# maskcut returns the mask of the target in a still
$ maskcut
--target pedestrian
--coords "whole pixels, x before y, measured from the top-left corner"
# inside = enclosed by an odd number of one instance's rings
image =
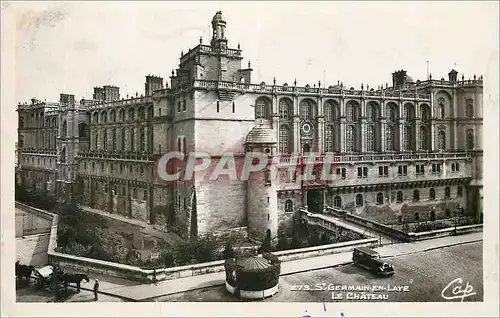
[[[97,301],[98,299],[99,283],[98,279],[96,279],[95,282],[93,290],[94,294],[94,301]]]

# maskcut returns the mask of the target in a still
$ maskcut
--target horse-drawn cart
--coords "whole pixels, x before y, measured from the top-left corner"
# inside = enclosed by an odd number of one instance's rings
[[[63,274],[62,270],[57,267],[54,268],[52,265],[48,265],[41,268],[35,268],[34,272],[35,280],[35,285],[40,288],[51,289],[57,291],[61,288],[64,287],[59,277]]]

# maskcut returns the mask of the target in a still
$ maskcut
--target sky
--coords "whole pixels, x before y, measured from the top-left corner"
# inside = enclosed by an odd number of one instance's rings
[[[145,75],[152,74],[168,79],[173,69],[177,68],[181,52],[197,46],[202,35],[204,44],[208,44],[211,36],[210,23],[216,11],[221,10],[227,23],[226,34],[230,47],[235,48],[241,43],[244,67],[250,60],[253,70],[252,83],[272,83],[274,76],[278,84],[298,82],[300,86],[317,84],[319,80],[329,86],[341,81],[347,86],[359,89],[362,83],[374,87],[392,82],[391,73],[404,68],[415,80],[426,78],[428,60],[431,74],[436,79],[445,78],[453,67],[467,78],[488,72],[498,58],[498,2],[490,2],[280,2],[115,2],[49,2],[9,3],[2,8],[16,14],[16,65],[15,96],[17,101],[27,101],[33,97],[49,101],[57,101],[60,93],[74,94],[76,99],[91,98],[94,86],[119,85],[122,97],[144,92]]]

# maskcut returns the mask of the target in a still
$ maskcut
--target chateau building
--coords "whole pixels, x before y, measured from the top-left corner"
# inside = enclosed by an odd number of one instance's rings
[[[226,35],[226,23],[220,11],[212,19],[213,34],[209,46],[201,38],[198,45],[181,55],[179,66],[170,76],[170,86],[160,76],[146,76],[144,95],[122,98],[116,86],[95,87],[92,99],[75,101],[74,95],[61,94],[59,102],[52,103],[36,100],[18,105],[19,122],[17,183],[61,198],[80,193],[84,206],[174,228],[181,234],[192,236],[239,228],[254,237],[275,236],[280,226],[285,225],[299,208],[305,206],[313,212],[321,212],[324,205],[346,210],[364,217],[386,223],[410,222],[449,217],[462,205],[468,213],[482,213],[482,157],[483,77],[466,79],[453,70],[445,78],[415,81],[403,70],[392,73],[392,86],[371,87],[362,85],[360,90],[340,84],[323,88],[321,82],[300,87],[295,83],[252,84],[250,61],[245,68],[240,44],[230,49]],[[230,152],[242,156],[249,151],[258,151],[280,157],[277,179],[270,179],[268,172],[256,173],[248,180],[210,180],[197,176],[186,181],[167,182],[158,177],[158,159],[170,151],[210,153],[214,158]],[[313,154],[319,164],[328,155],[333,155],[332,181],[303,180],[291,169],[302,164],[304,154]],[[298,160],[290,154],[299,154]]]

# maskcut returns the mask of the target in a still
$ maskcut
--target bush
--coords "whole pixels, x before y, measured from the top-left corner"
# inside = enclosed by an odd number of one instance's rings
[[[236,269],[236,263],[234,259],[226,259],[225,263],[224,264],[226,277],[226,281],[228,282],[230,286],[235,287],[236,285],[236,281],[233,275],[233,273]]]

